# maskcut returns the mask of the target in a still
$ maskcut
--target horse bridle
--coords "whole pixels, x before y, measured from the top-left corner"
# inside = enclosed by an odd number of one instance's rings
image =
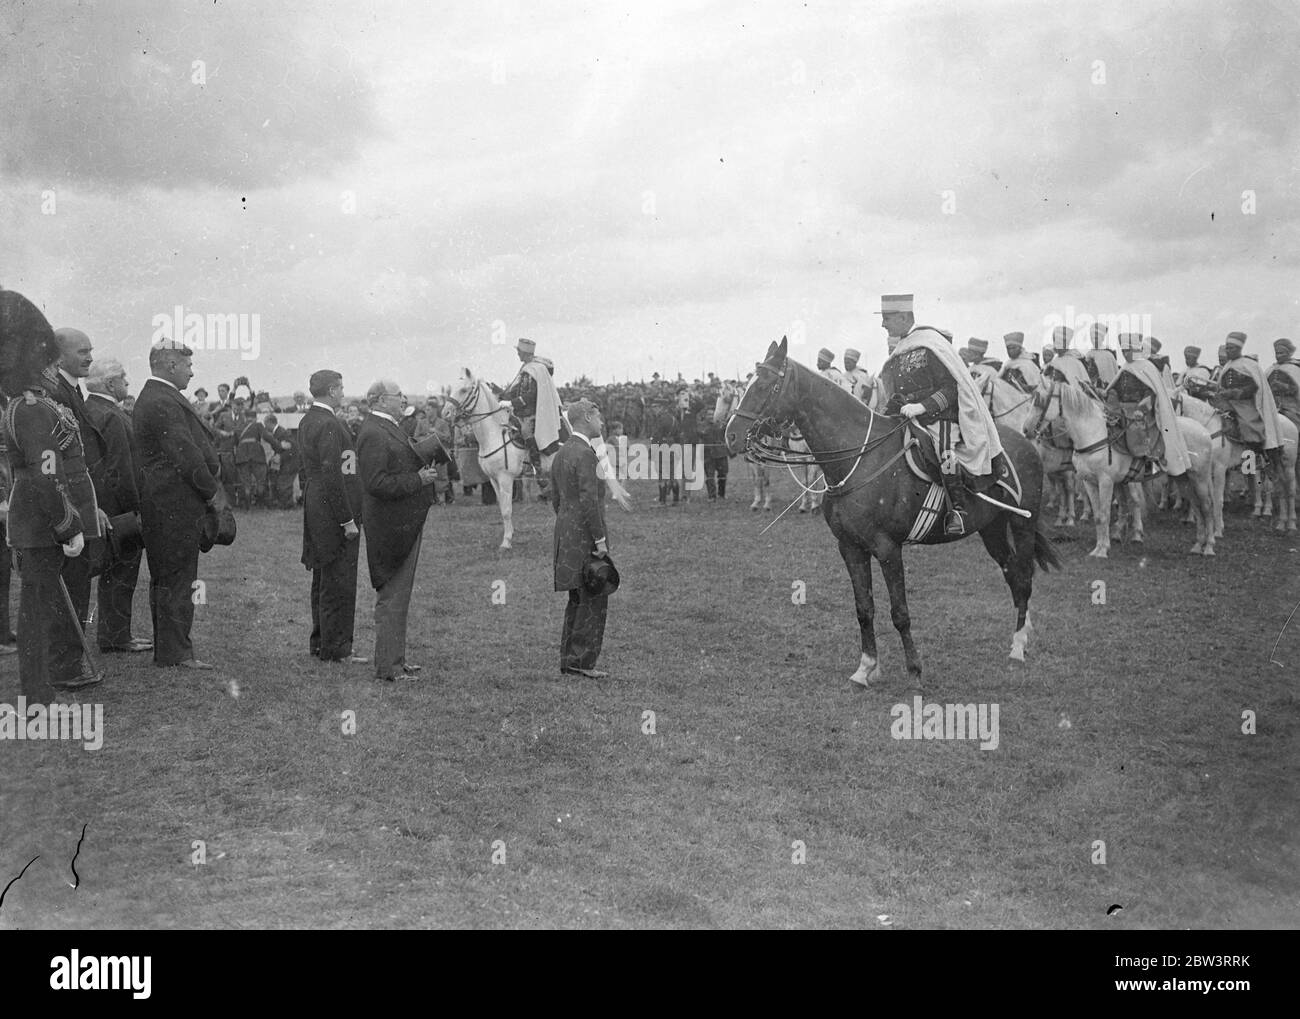
[[[842,480],[833,483],[825,479],[825,494],[832,497],[846,495],[844,488],[853,476],[866,453],[877,447],[906,426],[906,419],[873,440],[872,433],[876,416],[872,411],[866,435],[860,446],[842,449],[819,451],[810,449],[803,459],[791,459],[788,449],[763,445],[759,432],[767,425],[775,432],[775,426],[787,423],[762,413],[774,398],[782,394],[788,381],[788,361],[779,369],[761,361],[756,366],[756,376],[751,386],[758,386],[765,373],[777,376],[757,409],[752,412],[733,411],[732,417],[746,419],[752,422],[746,433],[746,455],[756,462],[788,465],[815,463],[822,466],[852,459],[854,463]],[[868,478],[867,483],[886,470],[903,455],[906,449],[905,443],[898,452]]]
[[[482,396],[482,380],[476,380],[472,388],[473,398],[472,403],[467,396],[465,405],[450,394],[445,399],[457,409],[452,419],[454,424],[469,423],[490,417],[499,412],[503,408],[481,412],[475,415],[473,412]]]

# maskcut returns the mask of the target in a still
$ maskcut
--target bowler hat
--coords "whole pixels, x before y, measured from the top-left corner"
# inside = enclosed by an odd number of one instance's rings
[[[619,573],[608,555],[603,556],[593,555],[584,566],[582,572],[582,586],[589,595],[597,597],[609,595],[618,590],[620,582]]]

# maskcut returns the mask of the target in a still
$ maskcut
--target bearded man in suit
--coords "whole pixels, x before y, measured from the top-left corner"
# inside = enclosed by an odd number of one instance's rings
[[[356,448],[362,487],[362,513],[370,578],[376,591],[375,616],[375,667],[377,679],[392,682],[400,675],[412,675],[422,668],[406,661],[407,618],[425,522],[431,503],[436,470],[400,425],[407,402],[396,382],[380,379],[366,391],[370,410],[358,429]]]
[[[300,422],[298,439],[302,460],[304,527],[302,562],[312,573],[311,597],[312,629],[309,641],[310,653],[327,662],[366,663],[368,659],[353,655],[357,579],[362,513],[362,491],[355,447],[350,430],[336,414],[344,398],[341,374],[323,369],[312,374],[309,385],[313,401]]]

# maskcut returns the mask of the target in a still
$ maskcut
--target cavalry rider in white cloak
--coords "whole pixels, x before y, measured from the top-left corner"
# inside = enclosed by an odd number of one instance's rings
[[[856,398],[864,404],[869,404],[875,387],[875,381],[871,375],[866,369],[859,366],[861,355],[858,350],[851,348],[846,348],[843,355],[844,368],[842,385]]]
[[[1013,332],[1004,335],[1004,343],[1009,357],[998,373],[999,377],[1025,394],[1033,393],[1039,386],[1041,379],[1041,372],[1034,360],[1024,353],[1024,332]]]
[[[977,337],[971,337],[959,355],[964,363],[968,366],[968,371],[983,395],[992,378],[996,377],[1001,367],[1000,363],[993,359],[987,357],[988,341]]]
[[[502,401],[507,402],[520,423],[522,436],[528,449],[530,460],[539,479],[542,475],[541,456],[555,452],[561,439],[562,410],[559,395],[545,362],[535,357],[536,344],[531,339],[520,338],[515,349],[522,364],[518,374],[501,394]]]
[[[935,437],[941,466],[949,467],[954,455],[960,470],[945,470],[940,474],[951,506],[944,530],[950,535],[966,534],[967,493],[986,491],[999,477],[999,456],[1005,461],[996,426],[968,370],[951,346],[951,335],[931,327],[915,325],[912,294],[882,296],[882,325],[891,337],[901,337],[879,374],[879,387],[885,399],[885,414],[905,416],[926,427]]]
[[[1276,361],[1268,370],[1266,377],[1273,394],[1278,411],[1300,427],[1300,362],[1295,358],[1296,346],[1290,339],[1280,338],[1273,343]]]
[[[1226,404],[1236,418],[1237,434],[1234,438],[1248,448],[1261,452],[1280,470],[1282,450],[1277,425],[1277,408],[1272,393],[1257,362],[1242,355],[1247,334],[1232,331],[1225,340],[1226,358],[1217,379],[1217,403]]]
[[[1158,369],[1150,362],[1148,345],[1141,335],[1125,333],[1118,337],[1124,362],[1106,393],[1106,405],[1112,418],[1123,416],[1131,427],[1128,432],[1129,452],[1133,455],[1158,460],[1169,477],[1176,477],[1185,473],[1190,467],[1190,459],[1168,391]],[[1161,444],[1152,440],[1156,433],[1163,439]]]
[[[1090,333],[1092,348],[1083,354],[1088,373],[1094,387],[1104,390],[1111,385],[1120,371],[1115,355],[1107,346],[1108,327],[1101,323],[1094,323],[1091,327]]]
[[[1211,368],[1198,362],[1202,351],[1199,346],[1189,345],[1184,348],[1185,369],[1181,374],[1177,382],[1177,390],[1199,398],[1206,386],[1211,380]]]

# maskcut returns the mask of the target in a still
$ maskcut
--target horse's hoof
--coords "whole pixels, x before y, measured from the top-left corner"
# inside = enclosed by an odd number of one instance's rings
[[[1188,554],[1195,555],[1202,554],[1203,550],[1202,544],[1198,542],[1191,547]]]
[[[1297,531],[1297,524],[1293,521],[1288,524],[1286,529],[1288,533],[1293,533]]]
[[[850,682],[865,688],[871,683],[881,678],[882,672],[878,660],[869,659],[864,653],[861,658],[858,669],[849,678]]]
[[[1216,555],[1215,549],[1210,545],[1206,545],[1203,550],[1201,554],[1206,557],[1212,557]]]
[[[1065,525],[1071,527],[1076,526],[1076,520],[1073,518],[1068,518]]]
[[[1261,516],[1261,509],[1257,507],[1252,511],[1251,516],[1257,518]]]
[[[1025,661],[1025,650],[1023,646],[1013,646],[1008,659],[1023,662]]]

